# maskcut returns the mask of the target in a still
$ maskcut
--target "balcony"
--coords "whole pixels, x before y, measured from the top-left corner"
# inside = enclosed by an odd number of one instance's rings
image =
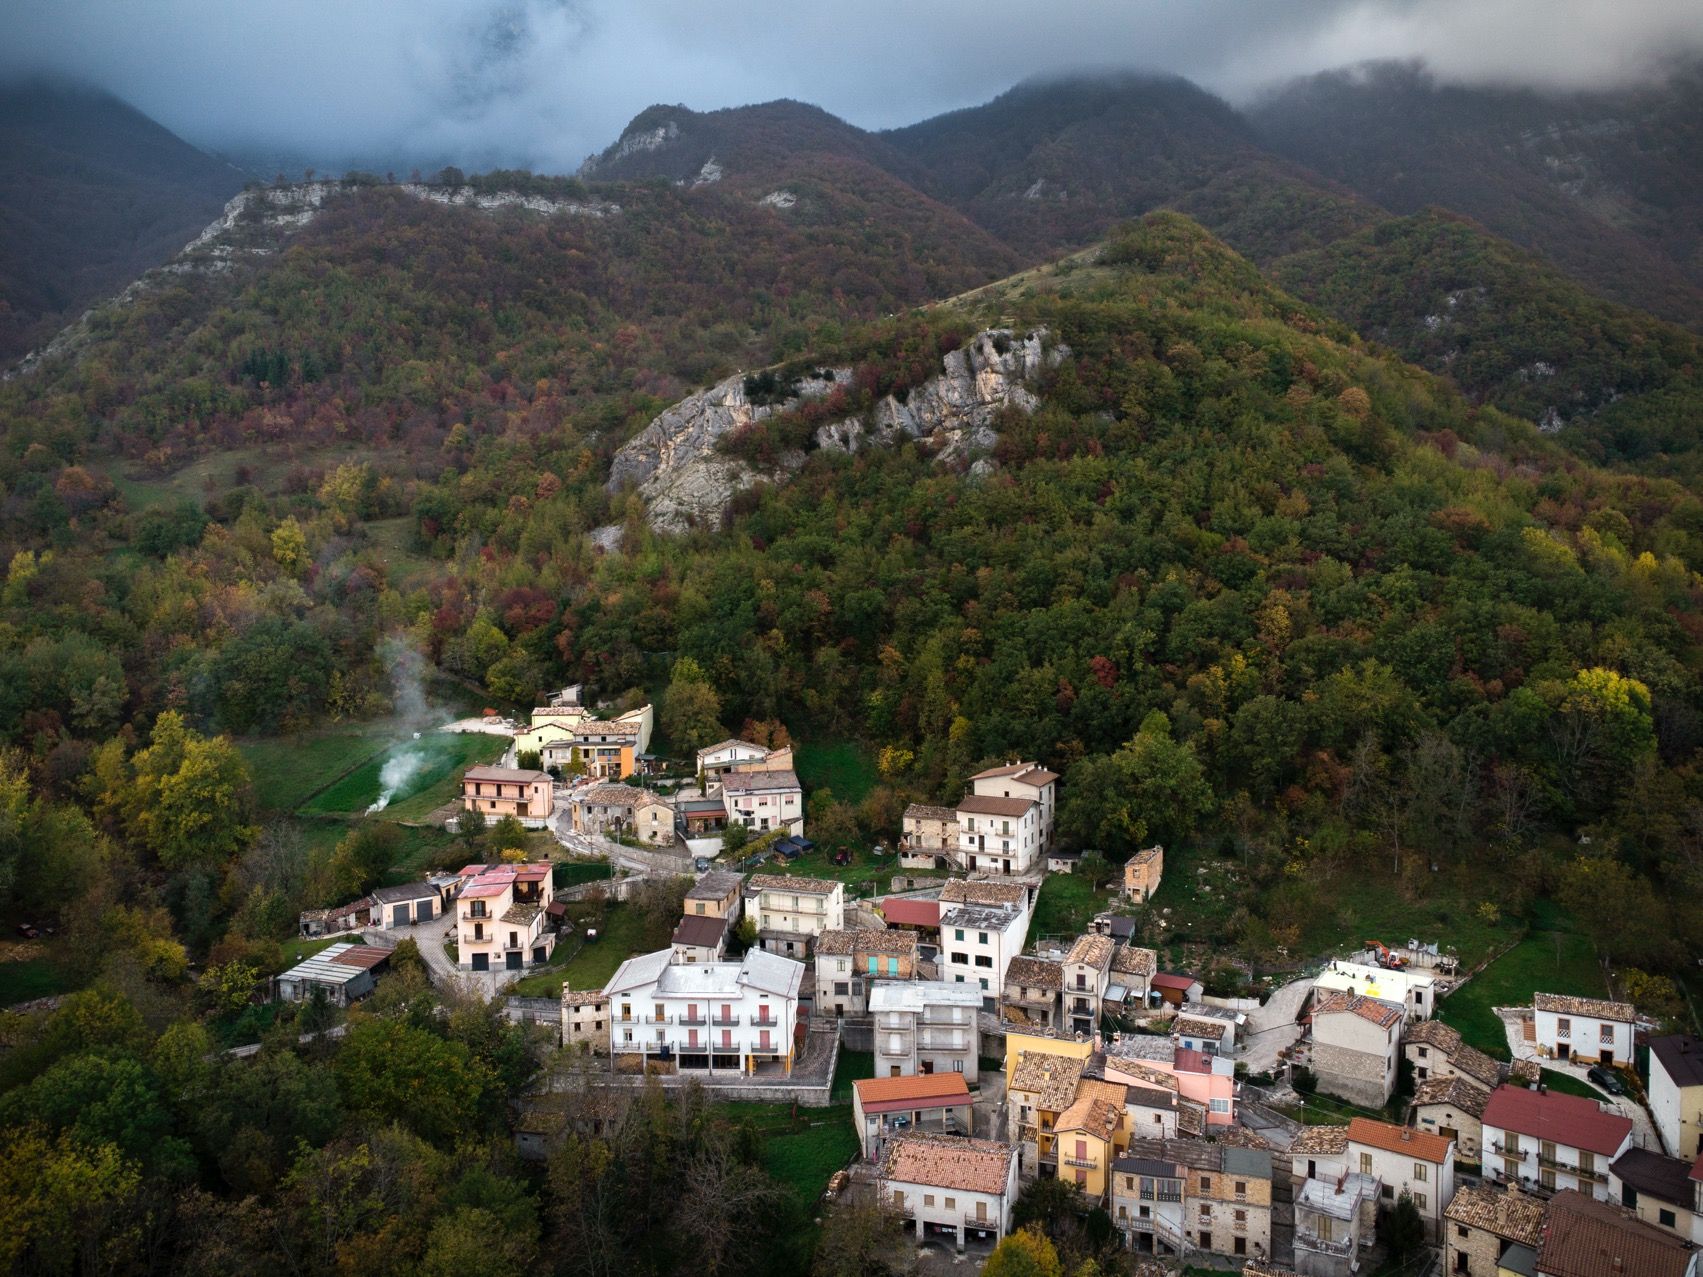
[[[705,1027],[707,1020],[703,1012],[683,1014],[675,1018],[675,1023],[682,1026],[693,1027]]]
[[[760,1028],[779,1028],[779,1020],[772,1016],[752,1018],[750,1022],[751,1027]],[[718,1019],[716,1023],[720,1025],[727,1022]],[[731,1023],[737,1024],[737,1017]]]
[[[1069,1156],[1062,1156],[1059,1160],[1063,1165],[1092,1170],[1099,1169],[1100,1164],[1092,1159],[1082,1159]]]
[[[1348,1256],[1354,1251],[1354,1240],[1350,1238],[1327,1240],[1297,1232],[1294,1238],[1294,1246],[1297,1251],[1304,1250],[1331,1256]]]
[[[883,1057],[892,1058],[903,1058],[907,1059],[911,1056],[912,1051],[908,1043],[903,1042],[896,1048],[889,1043],[878,1046],[876,1054]]]
[[[1537,1161],[1541,1167],[1580,1178],[1606,1184],[1608,1178],[1606,1172],[1581,1167],[1576,1164],[1567,1163],[1555,1158],[1539,1154]]]
[[[737,1027],[741,1022],[743,1017],[737,1014],[731,1015],[717,1014],[711,1017],[712,1026],[723,1028]]]

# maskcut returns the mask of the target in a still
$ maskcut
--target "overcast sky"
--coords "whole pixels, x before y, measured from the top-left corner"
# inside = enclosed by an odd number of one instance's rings
[[[0,0],[0,77],[41,70],[92,81],[118,94],[196,143],[229,151],[270,151],[319,157],[326,164],[353,157],[452,160],[477,169],[501,163],[564,172],[614,139],[633,114],[659,100],[704,109],[783,97],[812,101],[864,127],[891,127],[986,99],[1028,75],[1083,66],[1127,65],[1178,72],[1234,99],[1288,76],[1373,58],[1418,56],[1445,79],[1568,87],[1622,84],[1656,75],[1673,58],[1703,52],[1703,0],[398,0]]]

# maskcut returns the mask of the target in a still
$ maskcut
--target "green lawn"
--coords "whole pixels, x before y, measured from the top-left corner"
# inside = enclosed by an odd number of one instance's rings
[[[860,1052],[850,1051],[842,1047],[839,1052],[836,1067],[834,1085],[831,1097],[836,1103],[851,1103],[854,1081],[874,1077],[874,1057],[872,1052]]]
[[[860,802],[877,781],[876,762],[864,745],[852,741],[822,741],[795,746],[796,771],[808,797],[813,790],[830,789],[837,800],[849,803]]]
[[[279,974],[336,943],[361,943],[358,932],[311,939],[296,939],[284,942],[281,946],[281,960],[274,970],[261,972],[263,976]]]
[[[587,882],[608,880],[612,875],[611,868],[607,861],[596,860],[556,862],[553,872],[553,887],[563,888]]]
[[[383,785],[381,772],[388,761],[414,754],[420,760],[384,812],[387,818],[400,821],[423,818],[459,794],[461,773],[469,766],[498,759],[506,747],[506,738],[478,733],[452,733],[428,732],[418,740],[400,743],[373,755],[319,791],[300,806],[304,812],[360,814],[379,797]]]
[[[1600,1101],[1610,1099],[1607,1095],[1590,1084],[1570,1074],[1558,1072],[1550,1069],[1542,1069],[1541,1080],[1550,1090]]]
[[[1373,937],[1397,948],[1412,938],[1453,948],[1466,971],[1518,934],[1519,924],[1510,921],[1491,926],[1477,912],[1482,896],[1470,887],[1440,878],[1428,884],[1424,900],[1409,900],[1388,876],[1368,868],[1335,876],[1321,896],[1335,904],[1334,911],[1320,910],[1302,933],[1301,951],[1307,954],[1331,953],[1358,947]]]
[[[747,1122],[763,1133],[763,1165],[770,1175],[787,1187],[802,1208],[810,1209],[821,1195],[833,1173],[845,1167],[859,1152],[849,1103],[822,1108],[800,1108],[795,1118],[790,1105],[733,1102],[711,1105],[711,1112],[731,1122]]]
[[[818,849],[791,861],[772,856],[762,867],[760,872],[785,873],[844,882],[850,887],[865,887],[871,894],[882,895],[889,891],[893,876],[899,874],[920,877],[949,877],[946,871],[903,869],[895,855],[877,856],[869,849],[853,849],[848,865],[835,865],[828,850]],[[742,856],[732,857],[735,864]]]
[[[612,902],[605,909],[598,939],[579,947],[573,956],[524,976],[510,991],[526,998],[558,996],[565,980],[575,990],[603,988],[622,962],[639,952],[643,927],[639,914],[622,904]],[[581,942],[577,928],[574,936],[564,938],[561,952],[573,951]]]
[[[1534,991],[1603,998],[1609,994],[1590,942],[1572,930],[1535,931],[1440,1003],[1438,1018],[1459,1030],[1465,1041],[1497,1059],[1509,1058],[1503,1025],[1491,1008],[1498,1006],[1530,1005]]]
[[[84,983],[83,978],[74,967],[51,956],[0,962],[0,1007],[74,991]]]
[[[1107,893],[1096,893],[1085,879],[1074,874],[1049,874],[1043,879],[1030,929],[1031,936],[1080,934],[1094,915],[1106,909],[1111,902]]]
[[[382,732],[364,728],[302,736],[255,739],[238,744],[253,773],[257,801],[264,810],[292,811],[317,791],[385,752],[389,738]]]

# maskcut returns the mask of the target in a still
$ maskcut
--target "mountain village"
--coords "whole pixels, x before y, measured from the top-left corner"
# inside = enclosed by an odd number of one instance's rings
[[[1046,878],[1082,872],[1083,853],[1054,846],[1059,775],[1017,759],[974,773],[955,805],[909,805],[885,893],[848,894],[846,881],[791,871],[812,844],[792,748],[728,738],[697,750],[692,778],[666,791],[650,782],[667,767],[650,753],[651,707],[599,718],[570,686],[517,727],[503,763],[465,771],[458,819],[514,821],[553,834],[568,857],[605,856],[621,875],[596,889],[616,895],[657,876],[690,880],[670,947],[626,957],[601,988],[560,988],[559,1001],[508,996],[510,1014],[559,1031],[564,1061],[516,1121],[520,1153],[541,1158],[575,1123],[598,1123],[642,1086],[695,1086],[718,1098],[810,1110],[835,1104],[836,1072],[849,1051],[871,1061],[849,1087],[858,1156],[830,1177],[826,1196],[863,1195],[895,1212],[918,1245],[949,1260],[983,1256],[1011,1231],[1021,1197],[1043,1179],[1071,1187],[1076,1210],[1104,1212],[1143,1274],[1216,1269],[1263,1277],[1341,1277],[1372,1271],[1499,1277],[1696,1277],[1703,1236],[1703,1040],[1661,1033],[1629,1003],[1534,991],[1528,1006],[1498,1007],[1511,1059],[1498,1062],[1435,1016],[1470,978],[1444,943],[1373,941],[1259,997],[1221,997],[1135,939],[1165,875],[1165,848],[1141,849],[1116,870],[1105,906],[1079,935],[1039,934],[1032,924]],[[415,934],[432,975],[495,997],[572,937],[568,908],[587,888],[554,889],[550,862],[474,864],[301,917],[303,936],[350,936],[273,980],[274,997],[348,1004],[371,991],[399,937]],[[1393,1252],[1420,1259],[1382,1268]]]

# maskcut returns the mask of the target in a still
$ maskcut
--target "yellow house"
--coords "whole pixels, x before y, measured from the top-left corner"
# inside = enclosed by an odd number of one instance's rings
[[[1041,1033],[1021,1032],[1008,1023],[1006,1039],[1005,1072],[1007,1089],[1011,1087],[1023,1053],[1060,1056],[1079,1061],[1085,1061],[1093,1051],[1092,1043],[1086,1040],[1078,1041],[1073,1037],[1059,1037]]]
[[[1074,1183],[1090,1201],[1104,1201],[1108,1189],[1111,1164],[1119,1152],[1118,1136],[1124,1124],[1124,1110],[1120,1102],[1124,1087],[1085,1079],[1079,1083],[1074,1101],[1055,1120],[1048,1151],[1056,1155],[1056,1172],[1059,1179]],[[1048,1155],[1042,1152],[1041,1159],[1045,1163]]]
[[[571,723],[556,719],[544,719],[533,723],[529,728],[516,734],[514,739],[517,754],[528,753],[537,753],[542,761],[548,746],[571,742],[574,734]]]

